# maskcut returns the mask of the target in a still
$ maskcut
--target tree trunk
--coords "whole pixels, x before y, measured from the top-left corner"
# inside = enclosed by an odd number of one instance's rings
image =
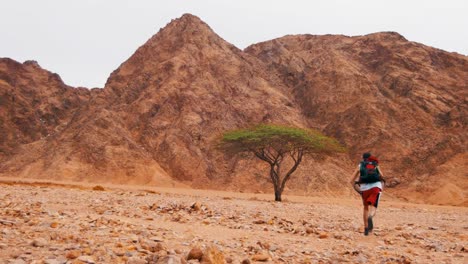
[[[282,201],[281,196],[281,191],[279,190],[275,190],[275,201],[280,202]]]
[[[274,188],[275,197],[275,201],[281,201],[281,197],[280,182],[279,175],[277,170],[277,166],[275,169],[275,164],[272,164],[271,167],[270,171],[270,175]]]

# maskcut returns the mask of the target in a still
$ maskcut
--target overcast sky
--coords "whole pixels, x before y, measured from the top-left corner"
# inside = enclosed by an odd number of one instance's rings
[[[396,31],[408,39],[448,51],[468,55],[468,0],[317,0],[290,0],[286,1],[268,0],[237,0],[233,1],[213,0],[132,0],[0,0],[0,57],[8,57],[21,62],[28,60],[37,60],[43,68],[59,74],[66,84],[73,86],[102,87],[111,72],[132,55],[136,49],[173,19],[185,13],[191,13],[201,18],[219,35],[227,41],[242,49],[251,44],[291,34],[327,34],[362,35],[382,31]]]

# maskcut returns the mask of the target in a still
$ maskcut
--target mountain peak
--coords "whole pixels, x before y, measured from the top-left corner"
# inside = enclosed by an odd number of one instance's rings
[[[175,20],[180,20],[196,22],[196,21],[199,22],[204,23],[200,18],[194,15],[189,13],[186,13],[184,14],[179,18]]]
[[[28,60],[24,61],[23,65],[28,66],[30,66],[38,68],[42,68],[36,60]]]
[[[204,22],[199,18],[191,14],[183,14],[180,18],[174,19],[161,29],[144,44],[136,50],[136,52],[115,71],[111,75],[107,81],[106,86],[110,85],[115,76],[139,74],[144,71],[148,73],[158,70],[157,65],[179,56],[192,56],[195,54],[214,54],[213,50],[228,50],[234,46],[228,43],[218,35]]]
[[[208,34],[208,35],[215,34],[213,30],[209,26],[209,25],[204,22],[198,17],[191,14],[183,14],[180,18],[174,19],[158,32],[155,36],[162,35],[166,36],[169,35],[175,35],[179,36],[188,35],[193,35],[193,36],[197,35]]]
[[[199,18],[191,14],[183,14],[180,18],[174,19],[162,28],[134,53],[137,54],[144,54],[145,57],[148,58],[155,54],[168,53],[173,53],[180,49],[188,44],[194,44],[198,47],[215,42],[223,41],[208,25]]]
[[[382,41],[388,40],[393,41],[405,41],[406,43],[407,39],[405,37],[397,32],[391,31],[381,31],[383,32],[378,32],[365,35],[366,37],[375,38]]]

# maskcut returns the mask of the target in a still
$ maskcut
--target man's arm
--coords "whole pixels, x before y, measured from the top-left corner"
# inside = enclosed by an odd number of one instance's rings
[[[382,171],[379,165],[377,168],[380,176],[380,180],[385,184],[386,183],[383,172]]]
[[[379,165],[377,168],[379,173],[382,178],[384,177],[384,175]]]
[[[359,173],[359,169],[356,169],[353,173],[351,178],[351,182],[350,180],[351,185],[354,185],[357,180],[358,182]]]

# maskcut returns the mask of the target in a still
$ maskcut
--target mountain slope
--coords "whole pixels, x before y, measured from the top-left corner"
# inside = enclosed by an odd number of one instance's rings
[[[157,184],[172,184],[172,179],[198,188],[230,188],[238,190],[254,190],[270,188],[267,175],[263,171],[263,164],[254,159],[247,161],[226,157],[216,149],[216,143],[223,131],[262,122],[273,122],[305,127],[307,123],[290,97],[280,79],[271,77],[259,60],[244,53],[219,37],[203,22],[193,15],[185,15],[173,21],[144,44],[110,76],[103,91],[93,96],[74,118],[69,127],[56,136],[37,142],[32,155],[27,151],[6,163],[4,171],[26,175],[33,171],[43,177],[65,178],[75,180],[83,180],[146,183]],[[306,170],[297,179],[296,186],[301,186],[311,173]],[[318,179],[323,181],[331,172],[314,171]],[[338,189],[342,186],[343,179],[328,181]],[[252,183],[252,174],[257,175],[258,183]],[[49,162],[44,164],[44,155]]]
[[[466,140],[468,81],[468,60],[466,56],[450,53],[408,41],[396,33],[386,32],[357,37],[333,36],[313,36],[309,35],[289,36],[253,45],[247,48],[246,52],[257,57],[266,63],[271,71],[276,72],[301,104],[305,115],[315,124],[319,124],[324,131],[338,138],[350,146],[351,155],[357,158],[362,151],[371,150],[379,156],[385,165],[387,175],[408,185],[417,182],[422,182],[442,176],[438,184],[443,184],[454,181],[466,187],[467,175],[452,178],[439,174],[438,169],[442,164],[456,162],[467,153]]]
[[[79,106],[87,101],[90,97],[91,92],[87,89],[81,88],[73,88],[68,86],[63,83],[59,76],[43,69],[34,61],[28,61],[22,64],[13,60],[6,58],[0,58],[0,139],[0,159],[10,157],[20,145],[30,143],[55,133],[67,124]]]
[[[395,187],[393,194],[438,203],[463,204],[468,196],[466,168],[466,108],[468,69],[466,56],[446,52],[408,41],[396,33],[386,32],[357,37],[329,35],[321,36],[302,35],[285,37],[253,45],[242,51],[225,41],[197,17],[188,14],[172,21],[144,44],[126,61],[110,75],[104,88],[91,91],[64,86],[59,77],[42,70],[33,75],[28,74],[38,65],[31,63],[22,64],[9,60],[0,63],[0,112],[7,135],[0,145],[3,154],[0,175],[54,179],[170,186],[180,185],[200,188],[227,189],[239,191],[266,191],[271,189],[264,164],[254,158],[229,157],[217,150],[216,145],[223,131],[260,123],[274,123],[316,128],[338,139],[349,147],[350,153],[317,159],[306,159],[289,183],[287,192],[296,194],[329,193],[351,194],[348,179],[363,151],[370,150],[379,157],[390,184]],[[13,101],[14,95],[20,93],[24,99]]]

